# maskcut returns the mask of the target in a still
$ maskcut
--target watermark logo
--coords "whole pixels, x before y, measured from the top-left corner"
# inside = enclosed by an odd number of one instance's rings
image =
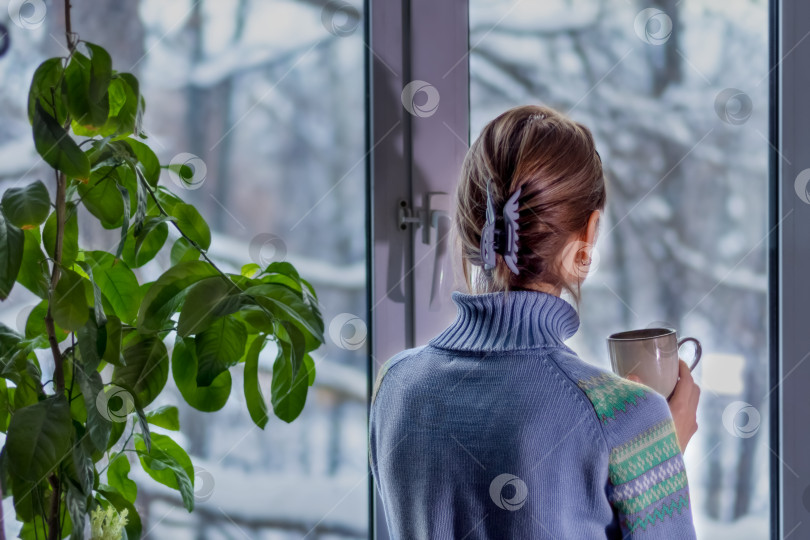
[[[205,163],[202,159],[195,155],[190,153],[179,153],[171,160],[168,168],[169,174],[173,182],[182,189],[191,190],[199,189],[205,181],[207,173],[207,168]]]
[[[194,466],[194,497],[196,502],[204,502],[210,499],[213,493],[215,485],[215,481],[213,476],[206,468],[199,466]]]
[[[491,482],[489,491],[492,501],[500,508],[510,511],[516,511],[523,507],[528,495],[528,489],[526,484],[520,478],[511,474],[505,473],[498,476]]]
[[[345,37],[353,34],[360,24],[361,18],[359,11],[353,6],[347,2],[339,0],[330,0],[323,8],[321,14],[321,21],[326,30],[338,37]]]
[[[10,0],[8,7],[8,13],[13,23],[19,27],[25,29],[35,29],[41,26],[45,20],[47,9],[44,0]]]
[[[810,204],[810,190],[807,188],[810,183],[810,167],[801,171],[797,176],[794,182],[794,188],[797,195],[805,204]]]
[[[250,259],[263,268],[272,262],[279,262],[285,259],[287,252],[287,248],[285,243],[281,237],[271,233],[262,233],[255,236],[250,242],[248,250]]]
[[[749,438],[755,435],[759,428],[761,419],[759,411],[749,403],[742,401],[736,401],[729,404],[723,411],[722,420],[724,426],[731,435],[741,438]]]
[[[562,253],[563,267],[568,273],[576,279],[582,280],[587,276],[596,273],[601,260],[600,254],[593,245],[581,240],[576,240],[565,246]]]
[[[429,83],[420,80],[416,80],[407,84],[404,88],[401,95],[401,99],[403,106],[411,115],[424,118],[432,116],[438,109],[440,98],[437,88]]]
[[[732,88],[727,88],[718,93],[714,105],[717,116],[724,122],[733,125],[739,125],[743,124],[750,118],[753,108],[753,103],[750,97],[744,92],[738,89]]]
[[[132,395],[126,390],[113,384],[101,392],[97,395],[96,406],[101,415],[106,419],[112,422],[126,422],[129,414],[135,410],[134,400]]]
[[[367,328],[365,322],[360,318],[350,313],[341,313],[333,318],[329,326],[329,335],[331,339],[338,347],[348,350],[356,350],[361,348],[365,343],[367,335]]]
[[[634,21],[634,30],[639,39],[650,45],[662,45],[668,41],[673,31],[673,24],[671,18],[664,12],[656,8],[647,8],[638,13]]]

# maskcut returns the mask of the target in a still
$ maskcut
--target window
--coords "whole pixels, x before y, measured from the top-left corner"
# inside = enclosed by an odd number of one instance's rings
[[[524,103],[541,103],[563,111],[591,128],[606,168],[608,203],[596,247],[594,268],[584,285],[581,312],[582,326],[570,344],[585,361],[610,369],[605,340],[609,334],[626,329],[666,325],[702,341],[704,355],[694,374],[703,391],[698,413],[699,428],[685,454],[698,537],[759,539],[769,537],[770,478],[769,401],[768,281],[769,115],[768,2],[760,1],[719,4],[701,1],[607,2],[596,0],[533,2],[470,0],[470,100],[471,138],[475,138],[485,123],[505,109]],[[685,344],[680,355],[687,361],[693,353]]]

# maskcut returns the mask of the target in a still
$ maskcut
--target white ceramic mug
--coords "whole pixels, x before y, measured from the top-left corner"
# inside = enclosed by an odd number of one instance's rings
[[[690,341],[695,344],[694,358],[689,369],[693,371],[701,358],[702,348],[698,339],[686,337],[679,340],[673,328],[648,328],[615,333],[607,338],[608,349],[613,371],[624,378],[631,373],[637,375],[642,383],[650,387],[668,399],[671,397],[678,379],[679,348],[685,343]]]

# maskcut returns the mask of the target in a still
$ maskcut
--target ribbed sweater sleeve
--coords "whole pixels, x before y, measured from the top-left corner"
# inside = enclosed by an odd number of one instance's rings
[[[687,540],[696,538],[691,512],[689,488],[683,457],[675,430],[674,422],[666,399],[648,386],[625,379],[611,372],[598,370],[589,366],[590,373],[579,373],[575,383],[587,396],[592,405],[609,450],[609,481],[608,498],[618,517],[623,540],[642,539],[646,540],[671,539]]]

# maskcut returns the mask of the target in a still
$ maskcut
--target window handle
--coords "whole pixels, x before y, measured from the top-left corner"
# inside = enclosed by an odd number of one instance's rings
[[[431,288],[428,306],[430,311],[440,311],[442,304],[442,290],[446,278],[445,265],[447,257],[447,245],[451,222],[449,212],[443,209],[435,208],[436,199],[447,196],[447,192],[428,192],[423,195],[423,207],[411,208],[405,200],[401,200],[399,204],[398,221],[401,230],[407,230],[409,225],[421,228],[422,243],[434,247],[434,263],[431,281]]]

